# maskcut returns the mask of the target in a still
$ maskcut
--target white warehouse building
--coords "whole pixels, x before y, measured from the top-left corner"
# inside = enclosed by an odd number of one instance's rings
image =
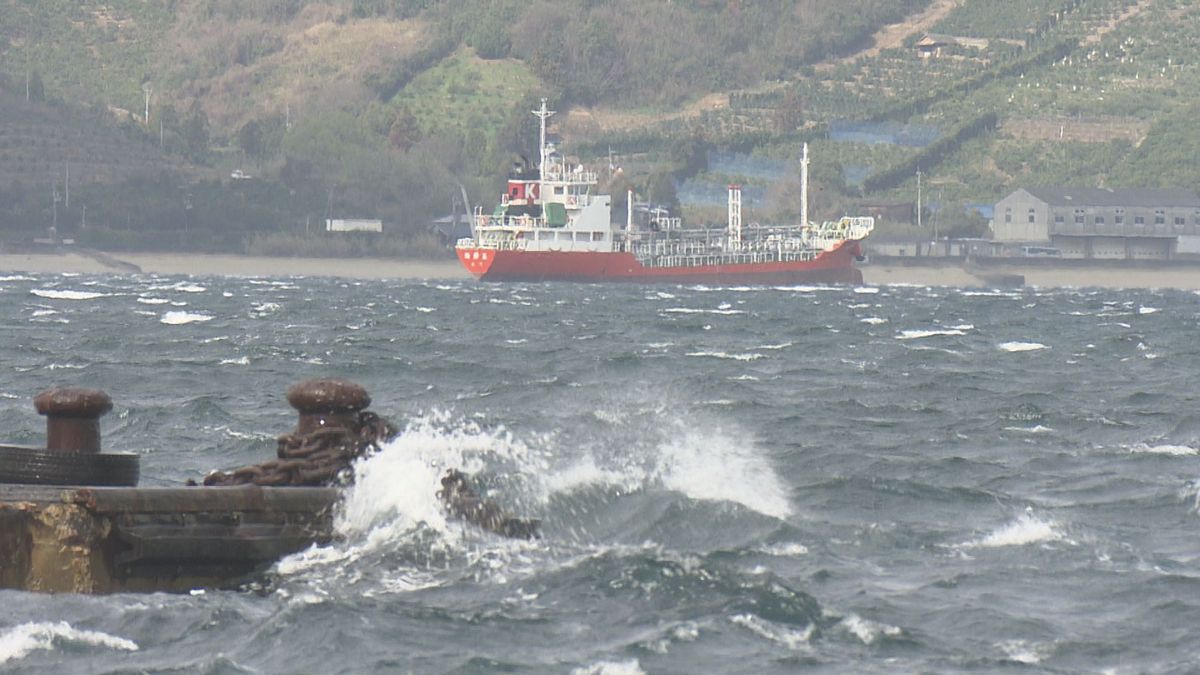
[[[1031,188],[1019,189],[997,202],[992,223],[993,239],[998,242],[1052,246],[1065,258],[1151,260],[1169,260],[1179,252],[1181,237],[1185,240],[1185,249],[1191,248],[1187,243],[1200,239],[1200,197],[1194,191],[1182,189],[1164,189]]]

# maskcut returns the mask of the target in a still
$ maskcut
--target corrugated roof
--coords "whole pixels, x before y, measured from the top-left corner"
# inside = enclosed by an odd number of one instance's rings
[[[1141,207],[1145,208],[1190,207],[1200,208],[1200,195],[1191,190],[1179,189],[1126,188],[1118,189],[1083,188],[1030,188],[1026,190],[1035,197],[1053,206],[1112,207]]]

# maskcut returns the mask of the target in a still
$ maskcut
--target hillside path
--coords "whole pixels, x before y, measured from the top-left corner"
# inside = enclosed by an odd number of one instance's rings
[[[875,57],[883,50],[902,47],[904,41],[908,36],[918,32],[927,32],[962,4],[963,0],[934,0],[924,11],[898,23],[885,25],[874,34],[871,47],[835,60],[832,64],[852,62],[857,59]]]
[[[728,92],[713,92],[675,112],[653,114],[595,108],[576,107],[565,114],[562,132],[569,134],[572,128],[591,127],[607,130],[643,126],[666,121],[697,117],[705,110],[728,108]],[[916,32],[926,32],[962,4],[963,0],[934,0],[925,10],[900,22],[884,26],[875,33],[870,47],[843,57],[829,59],[814,66],[819,71],[826,71],[841,63],[851,62],[860,58],[876,56],[881,50],[901,47],[905,38]],[[779,84],[769,84],[761,87],[743,90],[759,92],[777,88]]]

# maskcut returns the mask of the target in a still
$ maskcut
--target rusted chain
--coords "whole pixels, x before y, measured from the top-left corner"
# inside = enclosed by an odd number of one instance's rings
[[[318,486],[345,485],[353,481],[353,461],[379,452],[381,444],[397,436],[398,430],[390,422],[371,412],[361,411],[351,426],[320,428],[308,433],[293,432],[278,437],[277,458],[259,464],[242,467],[227,473],[218,471],[211,473],[203,479],[206,486],[221,486],[253,484],[263,486]]]

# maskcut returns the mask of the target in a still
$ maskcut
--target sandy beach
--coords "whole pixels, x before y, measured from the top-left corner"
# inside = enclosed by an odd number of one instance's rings
[[[282,276],[326,276],[365,279],[430,279],[465,280],[470,278],[456,260],[333,259],[291,258],[256,256],[154,253],[84,254],[73,252],[60,254],[44,253],[0,253],[0,273],[129,273],[139,269],[142,273],[166,275],[267,277]],[[1027,287],[1166,288],[1200,290],[1200,266],[1146,267],[1124,267],[1108,265],[1037,266],[1006,266],[995,271],[1023,275]],[[901,284],[971,288],[989,287],[993,284],[951,264],[917,265],[866,264],[861,267],[867,285]]]

